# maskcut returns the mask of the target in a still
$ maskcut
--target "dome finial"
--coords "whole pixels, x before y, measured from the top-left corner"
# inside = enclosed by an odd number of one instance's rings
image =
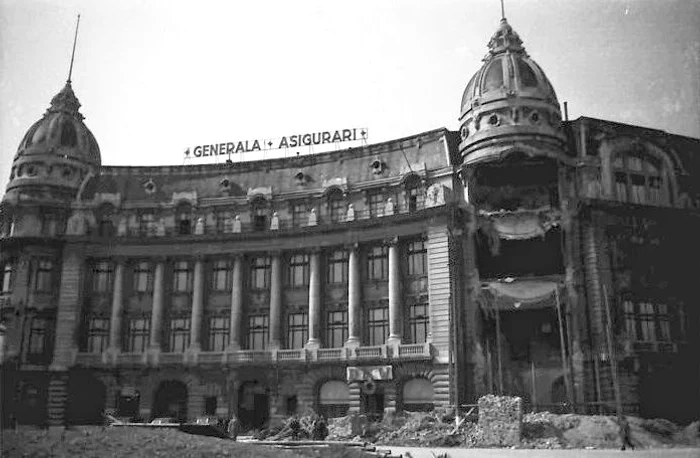
[[[78,13],[76,26],[73,46],[68,76],[67,83],[71,83],[72,70],[73,66],[76,46],[78,33],[79,24],[80,18],[80,13],[79,15]]]

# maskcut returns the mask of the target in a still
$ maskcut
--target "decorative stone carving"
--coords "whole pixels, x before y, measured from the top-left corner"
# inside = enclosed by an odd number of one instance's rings
[[[158,220],[156,228],[156,235],[159,236],[165,236],[166,232],[165,227],[165,218],[162,217],[158,219]]]
[[[445,205],[446,192],[445,187],[439,184],[432,184],[426,191],[425,207],[428,208]]]
[[[127,221],[127,217],[125,216],[121,218],[120,218],[118,223],[117,230],[117,235],[120,236],[126,236],[128,231]]]
[[[279,220],[278,213],[274,211],[271,219],[270,230],[279,230]]]
[[[234,218],[232,226],[232,232],[235,233],[241,233],[241,225],[240,216],[238,215],[237,214]]]
[[[205,226],[204,219],[205,218],[200,217],[199,219],[198,217],[195,227],[195,235],[204,235]]]
[[[381,160],[382,159],[376,158],[371,162],[370,166],[374,175],[381,175],[384,171],[386,167],[386,163]]]
[[[391,197],[387,199],[384,210],[384,215],[382,216],[389,216],[393,215],[395,210],[395,206],[393,201]]]
[[[145,189],[146,194],[151,195],[152,195],[157,191],[157,187],[155,183],[151,178],[143,184],[144,191]]]
[[[349,204],[348,207],[346,218],[346,222],[350,222],[355,220],[355,212],[353,204]]]
[[[173,192],[171,201],[173,205],[177,205],[184,201],[188,203],[192,206],[197,206],[197,190],[192,190],[194,191]]]
[[[87,220],[83,210],[77,210],[72,213],[67,222],[66,234],[74,236],[85,235],[87,232]]]
[[[317,217],[315,208],[312,208],[309,213],[308,224],[308,226],[316,226],[317,224]]]
[[[104,203],[108,203],[112,204],[115,208],[119,208],[121,203],[121,193],[95,193],[93,200],[97,207],[98,206]]]

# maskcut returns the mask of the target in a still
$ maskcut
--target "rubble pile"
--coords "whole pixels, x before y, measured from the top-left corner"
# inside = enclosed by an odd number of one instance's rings
[[[325,420],[315,413],[311,413],[298,417],[292,417],[287,419],[284,423],[282,427],[274,430],[267,430],[268,434],[263,437],[268,440],[324,440],[328,435],[329,431]]]
[[[487,395],[482,397],[478,400],[479,414],[478,424],[483,432],[480,445],[485,446],[493,446],[510,447],[520,445],[522,430],[522,398],[515,397]]]

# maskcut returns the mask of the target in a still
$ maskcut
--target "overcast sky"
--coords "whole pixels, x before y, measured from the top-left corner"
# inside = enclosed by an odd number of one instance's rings
[[[456,130],[462,91],[487,51],[486,44],[499,25],[499,0],[354,0],[350,1],[266,0],[233,2],[129,0],[0,0],[0,183],[4,189],[16,149],[26,130],[43,115],[53,96],[63,87],[68,73],[76,16],[82,13],[72,80],[86,123],[96,137],[105,165],[183,164],[183,151],[195,145],[367,126],[370,144],[442,127]],[[506,0],[506,18],[520,35],[529,54],[545,70],[561,101],[568,101],[570,119],[587,116],[650,127],[700,138],[700,0]]]

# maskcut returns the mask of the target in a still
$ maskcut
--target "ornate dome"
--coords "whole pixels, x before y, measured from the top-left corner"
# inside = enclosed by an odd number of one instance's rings
[[[52,197],[59,198],[74,196],[80,187],[84,178],[90,173],[96,173],[101,165],[101,157],[99,147],[95,138],[83,121],[84,117],[79,111],[80,104],[72,89],[69,80],[61,91],[53,97],[50,106],[42,118],[31,126],[20,143],[18,150],[14,158],[6,198],[22,190],[37,197],[41,194],[53,193]],[[38,194],[38,188],[42,188],[44,192]]]
[[[464,158],[474,153],[491,140],[511,137],[508,141],[513,141],[513,136],[523,139],[534,136],[540,139],[545,138],[560,145],[564,139],[561,129],[561,114],[555,91],[541,68],[526,53],[519,36],[504,18],[499,28],[488,43],[489,51],[480,70],[469,81],[462,97],[460,121],[461,144],[460,149]],[[478,157],[469,157],[470,163]],[[478,154],[479,160],[484,154]]]

